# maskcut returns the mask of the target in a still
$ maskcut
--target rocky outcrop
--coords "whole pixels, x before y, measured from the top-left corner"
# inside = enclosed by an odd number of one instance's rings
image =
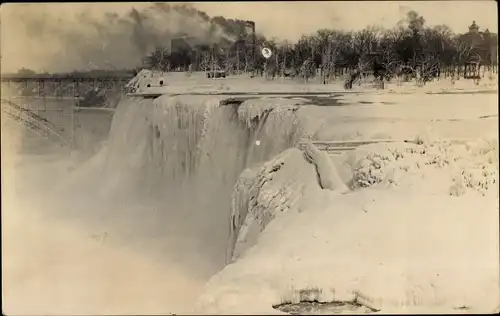
[[[295,148],[284,151],[266,163],[261,167],[245,170],[240,177],[233,190],[230,220],[230,245],[227,256],[228,262],[236,259],[247,249],[255,244],[259,235],[271,220],[280,214],[293,210],[297,210],[298,202],[306,190],[320,190],[313,165],[306,162],[301,151]]]
[[[322,189],[340,193],[348,191],[347,186],[340,180],[335,167],[328,154],[317,149],[312,143],[308,141],[303,154],[300,150],[293,148],[285,151],[266,163],[260,168],[248,169],[243,172],[234,188],[232,199],[230,222],[230,245],[227,255],[228,262],[236,259],[256,243],[258,237],[272,219],[291,210],[300,211],[300,201],[305,197],[313,196],[314,191],[318,191]]]

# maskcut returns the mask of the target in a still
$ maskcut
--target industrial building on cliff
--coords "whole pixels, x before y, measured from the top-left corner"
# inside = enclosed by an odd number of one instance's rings
[[[225,37],[218,38],[216,42],[182,34],[172,39],[163,47],[157,47],[155,51],[143,59],[143,67],[148,69],[155,68],[162,70],[185,71],[191,70],[195,71],[210,69],[214,64],[227,69],[231,69],[250,68],[255,58],[255,23],[251,21],[242,21],[244,27],[233,38]]]

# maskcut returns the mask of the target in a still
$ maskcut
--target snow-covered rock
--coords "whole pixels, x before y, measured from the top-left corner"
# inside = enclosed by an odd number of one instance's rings
[[[306,162],[301,151],[295,148],[284,151],[274,158],[267,162],[261,167],[245,170],[240,177],[234,188],[232,199],[231,212],[230,247],[228,251],[228,261],[235,260],[256,243],[259,235],[271,221],[278,215],[292,210],[297,211],[298,203],[306,190],[320,190],[314,165]]]
[[[148,79],[153,77],[153,73],[151,70],[143,69],[133,78],[124,86],[131,92],[136,92],[137,88],[138,90],[140,86],[140,84],[143,80]]]
[[[483,195],[490,193],[495,193],[498,186],[498,145],[496,140],[481,140],[475,141],[453,142],[446,140],[428,140],[420,139],[418,144],[404,143],[382,143],[363,146],[351,153],[347,159],[353,170],[353,183],[356,188],[373,186],[394,188],[399,187],[411,187],[428,191],[446,193],[457,196],[465,194],[468,189],[478,192]]]
[[[364,145],[346,157],[353,170],[357,190],[344,194],[320,189],[312,166],[305,165],[297,150],[290,150],[270,161],[261,169],[248,170],[241,177],[234,191],[231,221],[233,232],[239,231],[232,262],[208,282],[194,309],[197,313],[220,314],[281,314],[277,306],[284,303],[300,303],[304,292],[313,292],[314,299],[320,302],[353,302],[384,313],[493,312],[499,308],[498,221],[499,217],[497,189],[498,175],[497,144],[493,141],[454,143],[437,139],[422,139],[418,144],[402,143]],[[461,175],[463,186],[482,193],[481,188],[492,194],[455,194],[450,185]]]

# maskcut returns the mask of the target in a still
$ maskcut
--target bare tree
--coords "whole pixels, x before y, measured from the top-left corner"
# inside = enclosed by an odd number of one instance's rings
[[[313,63],[312,58],[307,58],[303,63],[300,69],[300,74],[306,84],[308,82],[310,78],[312,78],[315,74],[315,69],[316,69]]]
[[[436,55],[430,54],[427,54],[420,56],[416,63],[415,74],[416,72],[417,85],[422,86],[436,77],[439,70],[439,60]]]

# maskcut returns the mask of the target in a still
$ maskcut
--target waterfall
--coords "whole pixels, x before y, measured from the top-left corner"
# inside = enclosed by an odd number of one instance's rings
[[[227,104],[221,96],[196,96],[192,95],[172,96],[165,95],[155,99],[132,97],[123,98],[117,108],[111,128],[102,173],[103,192],[108,196],[139,196],[143,199],[161,201],[161,212],[166,212],[170,221],[180,220],[177,226],[182,226],[185,233],[202,245],[200,249],[221,268],[225,262],[226,251],[229,244],[231,195],[238,178],[243,171],[263,163],[283,151],[296,145],[302,134],[302,128],[296,113],[302,101],[290,99],[251,99]],[[181,239],[185,237],[175,235]]]

